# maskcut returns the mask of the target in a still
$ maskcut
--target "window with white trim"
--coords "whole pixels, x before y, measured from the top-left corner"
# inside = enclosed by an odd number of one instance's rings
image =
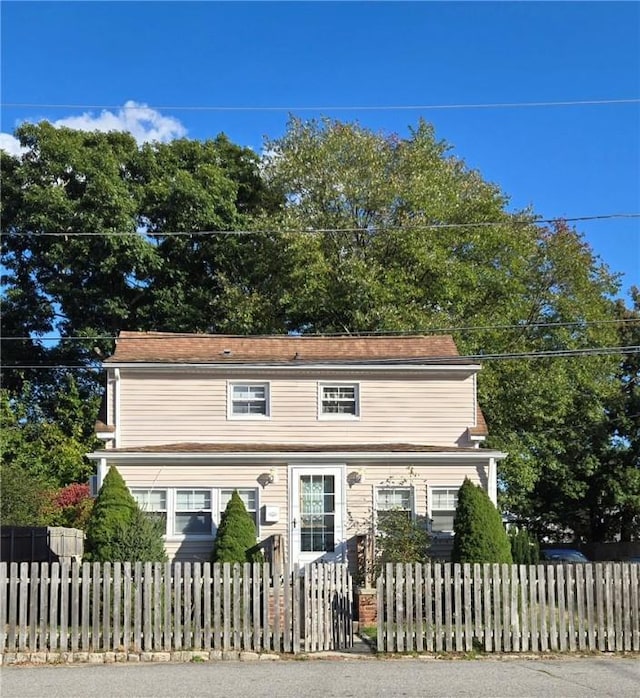
[[[166,530],[167,516],[167,489],[147,489],[135,488],[130,491],[138,504],[141,510],[153,517],[153,518],[162,522],[164,530]]]
[[[210,489],[176,489],[175,494],[175,506],[173,532],[178,535],[209,535],[213,532],[212,523],[212,493]]]
[[[229,407],[228,414],[230,418],[245,418],[268,417],[270,413],[269,404],[269,383],[229,383]]]
[[[453,523],[457,507],[459,487],[435,487],[430,489],[430,501],[431,529],[433,533],[453,533]]]
[[[219,515],[222,516],[233,493],[236,489],[240,497],[244,504],[247,511],[253,520],[257,531],[258,519],[257,490],[253,488],[232,488],[228,489],[220,489],[220,506]]]
[[[322,417],[355,417],[359,416],[359,390],[357,384],[320,384],[319,412]]]
[[[214,536],[225,508],[234,491],[237,490],[255,524],[258,532],[259,521],[258,517],[259,507],[257,488],[228,487],[220,488],[136,488],[131,488],[131,492],[141,509],[163,522],[164,533],[167,537]]]
[[[384,521],[388,512],[394,512],[398,511],[403,513],[410,519],[414,517],[413,488],[409,486],[386,486],[376,488],[376,515],[378,524]]]

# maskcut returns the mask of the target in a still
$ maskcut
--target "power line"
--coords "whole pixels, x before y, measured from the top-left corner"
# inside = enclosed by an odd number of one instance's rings
[[[640,213],[613,213],[595,215],[568,217],[542,218],[530,220],[512,219],[508,217],[501,221],[483,221],[464,223],[421,223],[362,228],[312,228],[296,229],[224,230],[145,232],[147,231],[120,232],[47,231],[39,232],[11,231],[0,231],[0,234],[13,237],[40,236],[65,237],[122,237],[139,236],[162,237],[197,236],[242,236],[268,234],[285,234],[318,235],[329,233],[371,233],[387,231],[421,230],[436,229],[464,229],[505,225],[536,225],[579,222],[601,220],[632,219],[640,218]]]
[[[627,355],[640,353],[640,344],[627,346],[590,348],[511,353],[487,354],[474,354],[458,356],[432,356],[403,358],[402,362],[407,365],[424,363],[437,365],[454,363],[458,364],[463,361],[511,360],[547,358],[569,358],[587,356],[618,355]],[[70,365],[39,365],[15,364],[7,366],[2,366],[2,370],[78,370],[101,371],[104,367],[96,366]],[[399,359],[374,359],[366,361],[341,361],[341,363],[352,366],[381,365],[389,365],[396,363]]]
[[[566,328],[575,327],[581,329],[594,326],[627,324],[640,323],[640,317],[589,321],[541,322],[485,325],[475,325],[399,330],[357,331],[349,334],[341,333],[305,333],[301,335],[273,334],[252,334],[251,337],[270,337],[285,338],[289,336],[298,337],[347,337],[404,336],[427,335],[434,333],[447,333],[469,331],[508,330],[525,330],[543,328]],[[172,340],[181,335],[204,339],[217,336],[207,333],[175,333],[171,332],[154,334],[150,336],[144,331],[140,331],[140,336],[119,337],[118,335],[69,335],[48,335],[43,337],[25,336],[3,336],[1,341],[25,341],[29,340],[46,342],[51,341],[100,341],[121,339],[125,341]],[[246,336],[244,335],[230,335],[234,336]]]
[[[195,105],[151,105],[139,103],[119,105],[107,104],[69,104],[14,102],[4,102],[0,104],[4,108],[55,109],[68,109],[72,110],[93,109],[140,110],[148,109],[156,111],[225,112],[299,112],[322,111],[417,111],[440,110],[490,109],[533,108],[571,106],[590,106],[635,104],[640,103],[640,98],[615,98],[609,99],[542,101],[477,103],[426,104],[410,105],[359,105],[288,106]]]

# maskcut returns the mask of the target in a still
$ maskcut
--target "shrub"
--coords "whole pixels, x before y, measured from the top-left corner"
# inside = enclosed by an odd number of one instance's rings
[[[427,549],[430,541],[430,537],[424,526],[424,521],[414,519],[402,510],[391,510],[380,513],[377,525],[376,548],[378,552],[377,559],[376,571],[378,575],[387,563],[423,563],[428,561]]]
[[[106,476],[94,505],[87,525],[85,545],[85,559],[89,561],[165,561],[166,557],[160,524],[141,511],[116,468],[112,466]]]
[[[259,550],[251,554],[246,551],[255,546],[257,537],[255,525],[253,520],[247,511],[243,502],[237,491],[234,491],[221,518],[220,524],[218,528],[211,557],[212,562],[257,562],[262,561],[263,557]]]
[[[509,535],[512,556],[514,564],[537,564],[540,558],[539,547],[537,540],[531,538],[527,530],[523,529],[512,529]]]
[[[466,478],[458,493],[458,504],[454,520],[454,543],[452,557],[453,562],[470,563],[512,563],[510,544],[499,513],[482,487],[473,484],[470,479]]]

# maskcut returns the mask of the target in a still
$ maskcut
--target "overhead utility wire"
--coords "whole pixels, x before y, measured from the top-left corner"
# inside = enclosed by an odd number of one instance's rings
[[[446,364],[460,364],[465,361],[508,360],[523,359],[552,358],[566,358],[583,356],[616,355],[620,354],[624,355],[640,353],[640,344],[618,347],[608,347],[513,353],[491,354],[475,354],[459,356],[445,356],[403,357],[402,362],[408,364],[416,364],[425,363],[437,365]],[[52,370],[56,369],[71,370],[85,370],[94,371],[103,370],[102,366],[64,365],[47,365],[16,364],[12,365],[3,365],[1,370]],[[399,359],[374,359],[370,360],[340,361],[341,364],[354,366],[365,365],[387,365],[396,363]],[[231,362],[224,362],[228,365],[238,365]],[[215,363],[211,361],[199,363]]]
[[[105,109],[132,110],[151,109],[157,111],[174,110],[172,111],[248,112],[345,111],[400,111],[466,109],[489,109],[567,106],[583,106],[629,104],[640,103],[640,98],[618,98],[610,99],[542,101],[478,103],[427,104],[419,105],[365,105],[285,106],[195,105],[150,105],[142,103],[118,105],[108,104],[71,104],[6,102],[0,103],[3,108],[74,109]]]
[[[433,333],[493,330],[552,328],[576,327],[581,328],[603,325],[617,324],[640,323],[640,318],[623,318],[619,319],[585,321],[521,323],[509,324],[477,325],[405,330],[397,331],[393,330],[363,331],[348,333],[305,333],[301,335],[271,334],[250,335],[259,338],[270,337],[283,338],[292,337],[309,338],[362,337],[371,337],[428,335]],[[49,335],[41,337],[27,336],[3,336],[1,341],[55,341],[59,340],[70,341],[96,341],[107,340],[140,341],[175,340],[177,335],[185,335],[189,338],[193,337],[205,339],[209,337],[242,337],[246,335],[217,335],[209,333],[169,333],[140,331],[140,336],[133,336],[121,337],[117,335],[72,335],[68,336],[58,335]]]
[[[70,237],[99,237],[103,236],[114,237],[145,236],[156,237],[204,236],[222,235],[227,236],[240,236],[266,234],[303,234],[312,235],[328,233],[366,233],[388,231],[419,230],[428,229],[462,229],[503,225],[535,225],[617,219],[633,219],[640,218],[640,213],[614,213],[586,216],[546,218],[531,220],[507,219],[500,221],[483,221],[467,223],[425,223],[394,225],[364,228],[321,228],[254,230],[218,230],[150,232],[143,231],[123,232],[46,231],[42,232],[10,231],[0,231],[0,234],[14,237],[37,236]]]

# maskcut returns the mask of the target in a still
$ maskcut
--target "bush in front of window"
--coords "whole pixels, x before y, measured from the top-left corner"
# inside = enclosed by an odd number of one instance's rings
[[[212,562],[231,562],[229,563],[260,562],[264,559],[261,551],[247,552],[255,547],[257,535],[254,522],[236,489],[232,495],[222,516],[216,535],[211,558]]]
[[[455,535],[451,561],[462,563],[512,563],[511,547],[499,513],[486,492],[481,486],[474,484],[467,477],[458,492],[458,502],[453,526]]]
[[[377,561],[377,569],[375,573],[379,574],[387,563],[424,563],[428,561],[427,549],[430,541],[430,537],[425,527],[423,520],[413,518],[406,510],[392,509],[380,513],[378,518],[376,539]]]
[[[85,560],[93,562],[120,561],[162,562],[166,560],[162,534],[158,524],[142,511],[131,494],[118,470],[112,465],[106,476],[94,505],[87,525],[85,543]]]

